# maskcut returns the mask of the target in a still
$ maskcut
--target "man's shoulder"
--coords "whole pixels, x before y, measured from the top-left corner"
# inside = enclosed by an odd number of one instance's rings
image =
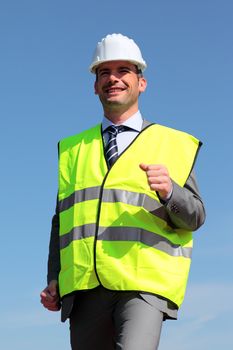
[[[101,124],[98,124],[81,132],[61,139],[59,142],[60,145],[68,145],[68,143],[71,147],[74,144],[76,144],[84,140],[87,140],[92,139],[97,135],[101,135]]]
[[[148,129],[146,128],[150,127],[152,131],[153,130],[158,132],[158,131],[162,133],[175,135],[179,136],[180,135],[188,137],[194,137],[193,135],[188,132],[171,127],[166,125],[160,124],[153,122],[147,121],[149,120],[144,119],[143,122],[143,128]]]
[[[150,122],[146,120],[144,120],[143,125],[143,131],[148,130],[148,132],[157,137],[159,135],[162,137],[171,139],[172,138],[177,141],[182,140],[188,140],[188,139],[196,142],[200,142],[201,146],[202,142],[194,136],[188,132],[176,129],[172,127],[163,125],[161,124]]]

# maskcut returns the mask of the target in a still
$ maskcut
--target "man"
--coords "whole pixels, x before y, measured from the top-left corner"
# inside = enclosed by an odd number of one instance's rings
[[[204,207],[198,191],[193,168],[198,151],[201,144],[195,137],[179,131],[145,121],[138,110],[138,96],[145,91],[147,83],[142,73],[147,66],[138,47],[133,40],[119,34],[112,34],[103,39],[97,46],[90,69],[96,75],[95,90],[103,106],[104,116],[102,123],[88,130],[60,141],[59,146],[59,187],[56,214],[53,219],[50,243],[48,267],[48,286],[41,292],[41,302],[48,310],[57,311],[62,307],[62,321],[70,318],[71,345],[73,350],[109,350],[113,349],[136,350],[157,350],[163,320],[177,318],[177,311],[183,300],[191,258],[192,242],[192,231],[196,230],[203,224],[205,217]]]

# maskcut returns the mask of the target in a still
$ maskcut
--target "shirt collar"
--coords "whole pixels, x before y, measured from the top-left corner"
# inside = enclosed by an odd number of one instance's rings
[[[140,111],[138,111],[129,118],[120,125],[124,125],[129,127],[139,132],[142,130],[143,119],[142,118]],[[115,125],[108,119],[104,116],[102,122],[102,129],[104,133],[106,129],[106,128],[110,126],[111,125]]]

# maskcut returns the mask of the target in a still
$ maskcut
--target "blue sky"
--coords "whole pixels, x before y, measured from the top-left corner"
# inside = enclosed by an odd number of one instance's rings
[[[69,349],[69,339],[68,324],[60,324],[58,313],[50,313],[43,309],[39,302],[39,294],[46,282],[46,266],[51,218],[54,210],[57,187],[57,143],[59,139],[81,131],[100,121],[102,117],[102,109],[93,91],[93,78],[88,69],[96,42],[109,33],[120,32],[133,38],[139,45],[148,64],[145,74],[148,81],[147,91],[140,97],[140,111],[149,120],[190,132],[204,142],[196,166],[196,172],[201,193],[206,204],[207,214],[206,224],[195,235],[195,247],[186,298],[179,314],[179,322],[168,321],[164,324],[160,349],[186,350],[207,349],[215,350],[232,348],[233,283],[232,279],[233,253],[232,201],[233,99],[233,49],[232,42],[233,22],[232,18],[233,4],[231,0],[154,0],[141,2],[131,1],[88,1],[84,2],[53,0],[9,0],[0,3],[0,93],[1,147],[1,232],[2,242],[0,272],[1,279],[0,300],[0,345],[3,350]]]

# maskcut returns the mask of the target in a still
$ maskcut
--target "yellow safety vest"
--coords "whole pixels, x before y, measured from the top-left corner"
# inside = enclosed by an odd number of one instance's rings
[[[183,300],[191,261],[192,241],[192,233],[171,227],[166,209],[161,203],[155,191],[150,190],[145,172],[139,168],[139,163],[152,164],[164,164],[168,169],[171,178],[180,186],[184,185],[193,167],[200,143],[196,138],[186,133],[156,124],[152,124],[143,130],[119,157],[109,171],[104,154],[104,149],[101,131],[101,124],[80,134],[63,139],[59,144],[59,194],[60,240],[61,269],[59,277],[60,294],[63,296],[74,291],[91,289],[101,284],[109,290],[128,291],[136,290],[153,293],[169,299],[179,307]]]

